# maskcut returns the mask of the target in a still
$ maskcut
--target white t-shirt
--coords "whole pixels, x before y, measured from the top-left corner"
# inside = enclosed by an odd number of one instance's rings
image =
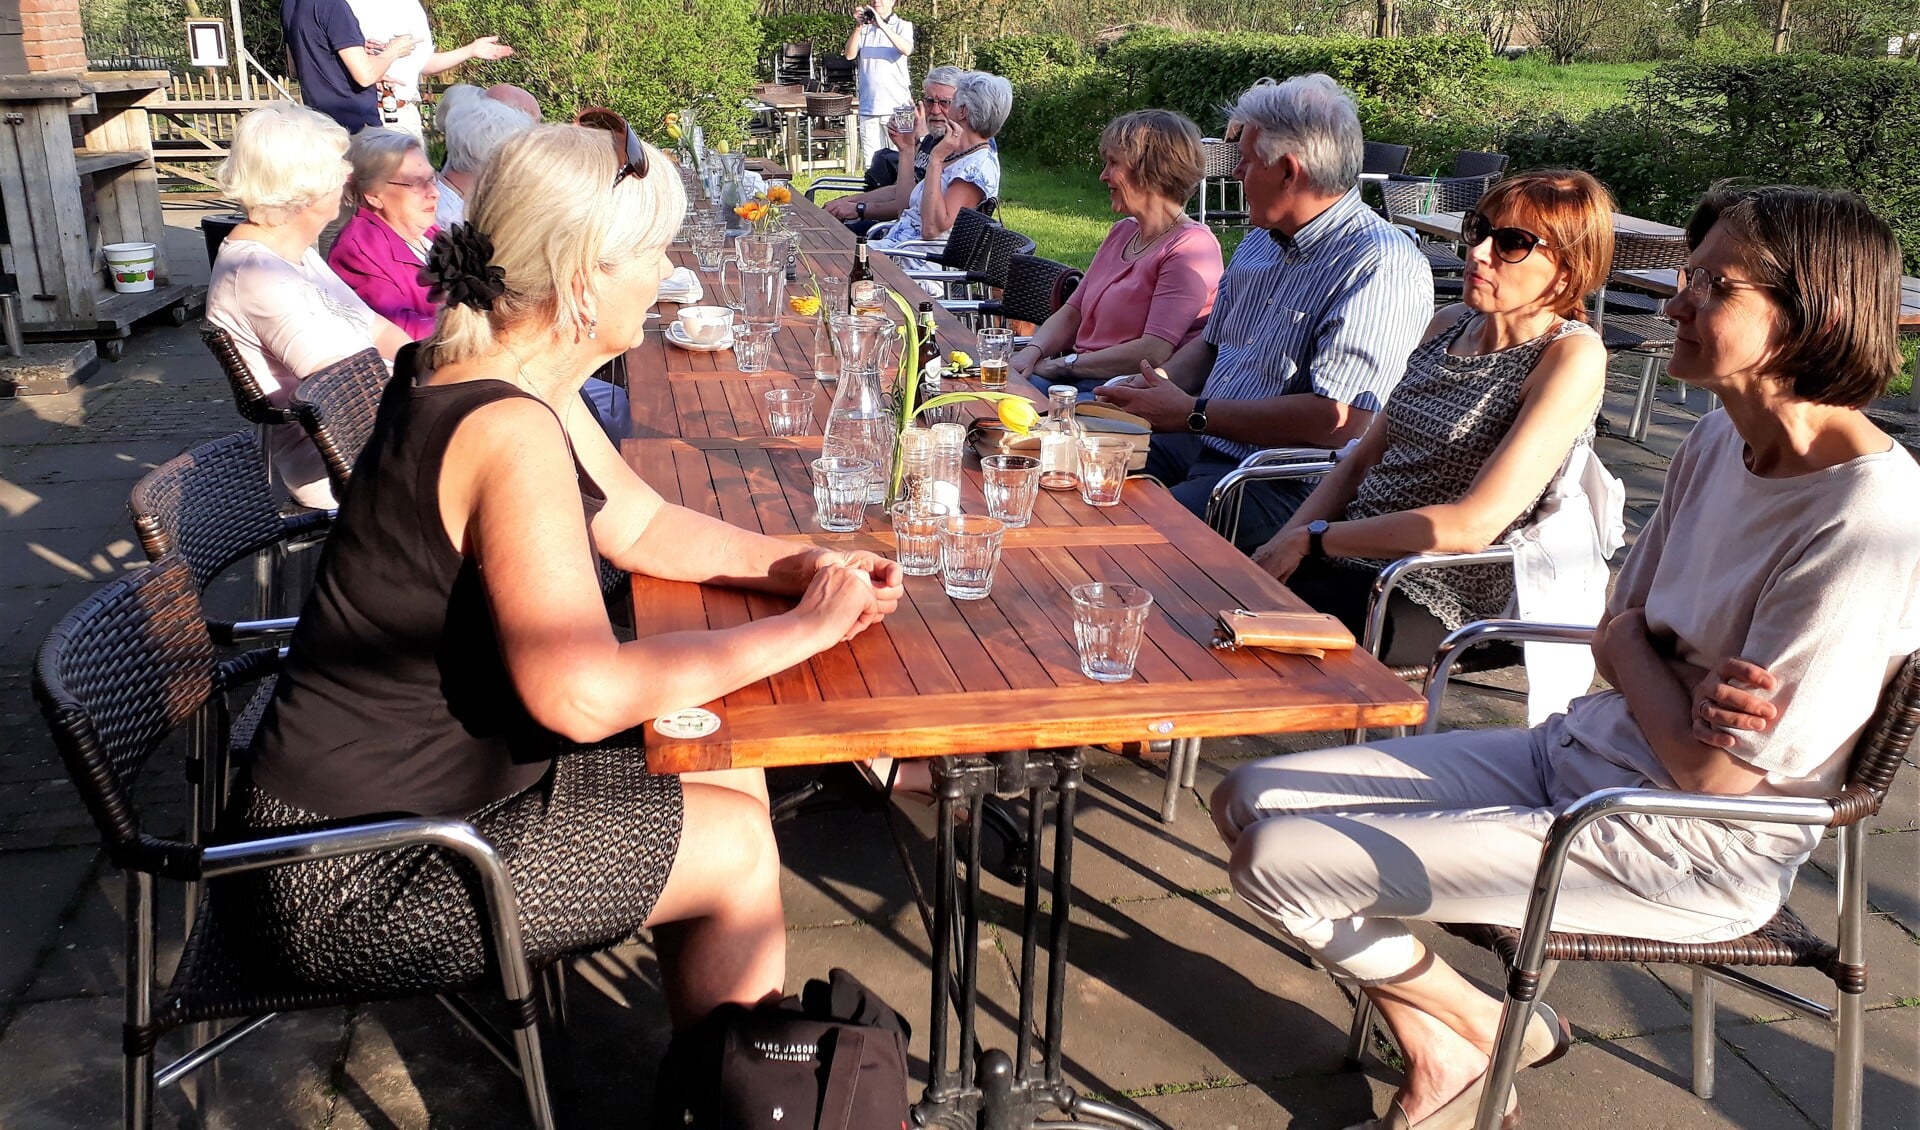
[[[989,144],[943,166],[940,189],[943,193],[954,181],[963,180],[979,186],[985,199],[997,197],[1000,178],[1000,166],[997,151]],[[925,238],[921,226],[921,199],[927,181],[921,180],[912,190],[908,207],[878,243],[882,246],[892,246]]]
[[[226,331],[272,404],[286,407],[302,378],[372,345],[375,313],[329,267],[314,248],[309,248],[299,264],[291,263],[258,241],[230,238],[225,241],[212,268],[206,303],[206,321]],[[322,458],[298,423],[274,425],[266,440],[276,477],[301,505],[327,509],[335,505]]]
[[[445,230],[456,223],[464,222],[465,210],[464,196],[442,176],[437,178],[440,195],[436,204],[436,225]]]
[[[857,43],[857,82],[860,116],[885,115],[915,102],[907,59],[877,26],[862,23]],[[911,49],[914,45],[914,25],[896,14],[884,21],[894,36]]]
[[[1920,498],[1920,468],[1900,445],[1812,473],[1785,478],[1756,477],[1744,464],[1745,443],[1722,410],[1701,418],[1674,458],[1659,505],[1622,568],[1608,612],[1642,606],[1651,632],[1675,638],[1677,658],[1710,669],[1728,656],[1745,658],[1773,672],[1782,686],[1770,698],[1780,714],[1765,732],[1739,731],[1731,755],[1766,773],[1766,792],[1820,797],[1834,791],[1849,755],[1898,664],[1920,646],[1920,524],[1912,516],[1913,499]],[[1617,692],[1605,691],[1576,700],[1567,711],[1566,731],[1586,749],[1668,788],[1674,785]],[[1816,833],[1782,829],[1781,836],[1811,848]]]
[[[420,98],[418,83],[423,65],[436,52],[427,15],[419,0],[347,0],[368,40],[385,41],[402,34],[414,35],[416,45],[410,54],[394,61],[386,73],[384,80],[392,85],[398,98],[409,103],[417,103]]]

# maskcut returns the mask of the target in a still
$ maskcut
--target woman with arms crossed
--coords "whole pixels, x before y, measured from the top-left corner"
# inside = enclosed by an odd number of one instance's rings
[[[1689,224],[1690,264],[1666,312],[1678,325],[1671,375],[1720,395],[1725,409],[1702,418],[1674,458],[1658,509],[1630,553],[1592,648],[1610,684],[1531,730],[1449,732],[1267,760],[1235,769],[1215,793],[1216,826],[1231,845],[1233,886],[1280,930],[1371,997],[1408,1056],[1407,1076],[1387,1116],[1363,1125],[1438,1130],[1471,1127],[1502,1006],[1423,947],[1401,919],[1521,925],[1541,845],[1554,816],[1580,797],[1609,786],[1819,796],[1837,788],[1856,740],[1898,664],[1920,644],[1920,531],[1909,515],[1920,467],[1863,413],[1900,369],[1896,337],[1900,253],[1891,231],[1858,197],[1819,189],[1771,188],[1708,195]],[[1633,814],[1594,824],[1574,840],[1552,927],[1696,943],[1738,938],[1772,918],[1819,838],[1815,828]],[[1565,1048],[1566,1029],[1539,1005],[1522,1048],[1523,1063],[1547,1062]]]

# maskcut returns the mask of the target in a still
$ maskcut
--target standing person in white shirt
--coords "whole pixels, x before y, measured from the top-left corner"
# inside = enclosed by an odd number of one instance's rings
[[[423,125],[418,107],[420,99],[419,81],[423,76],[439,74],[474,59],[495,60],[513,55],[513,49],[493,36],[482,36],[459,48],[443,51],[436,50],[425,9],[418,0],[347,0],[361,25],[369,52],[376,53],[381,46],[400,35],[412,35],[417,47],[407,56],[394,61],[379,84],[381,114],[384,125],[424,139]]]
[[[882,149],[892,147],[884,123],[897,110],[914,104],[907,59],[914,51],[914,25],[895,14],[895,0],[878,0],[856,8],[856,25],[848,38],[844,58],[858,61],[857,78],[861,160],[865,162]]]

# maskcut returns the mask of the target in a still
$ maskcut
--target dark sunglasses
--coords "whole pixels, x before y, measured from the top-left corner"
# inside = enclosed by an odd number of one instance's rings
[[[1495,254],[1503,263],[1516,264],[1526,259],[1537,246],[1553,246],[1533,233],[1519,227],[1494,227],[1486,217],[1476,211],[1469,211],[1463,217],[1461,231],[1462,243],[1469,248],[1475,247],[1485,240],[1492,239]]]
[[[589,107],[580,111],[574,120],[575,125],[606,131],[612,136],[616,158],[623,163],[612,182],[616,188],[628,175],[637,180],[645,178],[649,170],[649,158],[646,148],[626,120],[618,113],[602,107]]]

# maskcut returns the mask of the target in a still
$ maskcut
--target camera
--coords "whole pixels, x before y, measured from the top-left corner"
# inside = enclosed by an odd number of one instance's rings
[[[859,21],[865,24],[874,24],[877,22],[875,13],[872,7],[862,7],[859,11]]]

